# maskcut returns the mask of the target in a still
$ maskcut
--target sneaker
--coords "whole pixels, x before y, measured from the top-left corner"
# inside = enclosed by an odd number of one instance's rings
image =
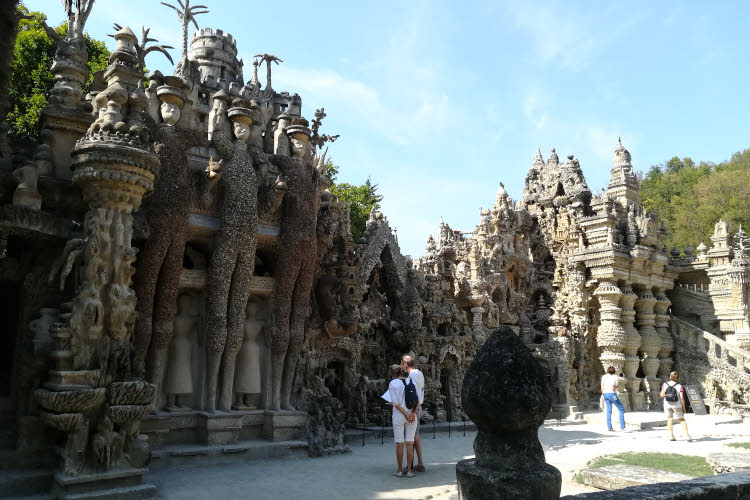
[[[691,436],[687,436],[687,441],[689,442],[693,441],[692,440]]]
[[[417,465],[413,467],[413,470],[417,472],[425,472],[426,470],[424,465]]]
[[[393,473],[393,475],[397,477],[404,477],[404,473],[401,471],[398,471]]]
[[[609,428],[608,431],[613,432],[614,432],[614,429],[613,428]]]
[[[416,474],[413,472],[407,472],[406,476],[407,478],[411,478],[415,477]]]
[[[670,436],[669,440],[671,441],[675,441],[675,437],[674,436]]]

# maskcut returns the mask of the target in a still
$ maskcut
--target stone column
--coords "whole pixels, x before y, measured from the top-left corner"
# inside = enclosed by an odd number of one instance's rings
[[[35,394],[47,424],[67,434],[67,443],[62,453],[62,471],[55,475],[55,488],[62,499],[75,490],[111,490],[99,496],[116,495],[129,498],[128,492],[153,494],[155,487],[139,484],[151,455],[147,439],[139,434],[140,422],[150,411],[156,387],[133,376],[130,369],[136,296],[130,287],[136,251],[131,245],[133,226],[132,212],[152,190],[159,164],[141,119],[147,98],[139,84],[141,73],[136,67],[135,36],[127,27],[115,35],[118,44],[110,59],[111,63],[105,75],[110,86],[99,94],[105,104],[102,114],[75,146],[73,162],[73,182],[79,186],[89,206],[85,219],[83,238],[70,240],[56,265],[62,286],[80,258],[79,282],[66,325],[53,336],[58,347],[52,354],[58,365],[50,373],[50,380]],[[116,468],[116,474],[104,472]]]
[[[670,317],[667,311],[671,303],[663,291],[659,289],[654,289],[655,295],[657,301],[654,308],[655,316],[655,325],[657,333],[661,340],[661,348],[658,355],[660,363],[657,375],[663,380],[668,380],[673,364],[671,356],[674,349],[674,342],[670,330]]]
[[[654,307],[657,301],[649,288],[640,290],[635,304],[638,329],[641,336],[641,345],[639,353],[641,358],[641,366],[645,375],[643,383],[643,389],[646,394],[648,409],[659,409],[661,402],[659,395],[661,380],[656,377],[659,366],[658,354],[662,347],[662,341],[654,327],[655,323]]]
[[[547,500],[558,499],[561,491],[561,472],[545,462],[544,452],[538,438],[538,430],[550,410],[552,402],[551,386],[544,368],[537,362],[517,335],[508,326],[502,326],[493,333],[474,358],[464,378],[462,397],[464,410],[479,430],[474,442],[475,458],[459,461],[456,466],[459,497],[463,500],[484,500],[496,499],[517,500],[526,499]]]
[[[626,335],[624,351],[625,357],[624,373],[626,378],[625,385],[628,392],[628,399],[631,411],[643,411],[646,406],[645,395],[640,391],[641,379],[636,377],[640,361],[638,354],[638,350],[641,344],[641,337],[634,325],[635,313],[634,304],[637,299],[637,295],[633,291],[631,285],[627,285],[622,288],[623,295],[620,301],[622,310],[621,317],[621,322]]]
[[[613,366],[618,375],[624,371],[626,357],[624,353],[626,342],[626,333],[620,321],[622,309],[618,305],[623,295],[622,291],[613,283],[604,281],[600,283],[593,295],[600,301],[600,323],[597,334],[597,344],[601,350],[600,360],[605,373],[609,366]],[[624,384],[621,384],[620,389],[624,389]],[[625,402],[628,398],[620,398]]]

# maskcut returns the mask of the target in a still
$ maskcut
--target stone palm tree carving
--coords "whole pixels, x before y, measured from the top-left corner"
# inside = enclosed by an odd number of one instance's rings
[[[260,58],[261,65],[264,61],[266,63],[267,75],[267,83],[264,92],[267,93],[272,89],[271,80],[272,70],[271,64],[272,62],[278,65],[282,60],[276,56],[271,54],[267,54],[259,54],[253,57]]]
[[[146,68],[145,59],[148,54],[152,52],[161,52],[173,65],[174,62],[167,49],[173,49],[173,46],[165,45],[154,45],[147,47],[150,42],[158,42],[157,39],[148,37],[151,28],[142,27],[142,33],[140,41],[135,48],[138,55],[140,70],[144,72]],[[116,32],[121,30],[123,27],[116,23],[113,25]],[[141,85],[145,77],[145,73],[141,80]],[[115,35],[107,35],[111,37]]]
[[[67,32],[65,36],[66,41],[82,39],[85,24],[91,12],[95,0],[63,0],[63,5],[68,19],[67,24]],[[49,26],[42,19],[42,24],[48,36],[53,39],[59,42],[63,39],[54,29]]]
[[[166,2],[160,2],[164,5],[176,11],[179,19],[182,25],[183,34],[181,59],[178,64],[177,71],[186,67],[188,52],[188,25],[192,22],[196,29],[199,29],[195,16],[208,13],[208,9],[206,5],[190,5],[190,0],[177,0],[180,8],[178,8],[171,4]]]

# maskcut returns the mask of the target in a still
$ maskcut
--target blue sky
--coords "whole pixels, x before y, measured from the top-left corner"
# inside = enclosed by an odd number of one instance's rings
[[[750,2],[531,2],[335,1],[237,2],[206,0],[211,12],[198,18],[199,26],[219,28],[235,36],[250,79],[252,54],[268,52],[285,61],[274,69],[274,89],[300,93],[307,118],[321,105],[326,108],[325,132],[342,134],[329,151],[341,168],[339,181],[360,184],[369,176],[384,197],[382,210],[397,230],[403,254],[421,255],[428,233],[435,234],[441,215],[452,227],[470,231],[476,226],[480,206],[491,207],[500,180],[517,201],[537,145],[546,157],[554,146],[561,158],[575,153],[594,192],[608,183],[613,148],[619,135],[632,154],[635,169],[644,170],[675,155],[717,162],[750,145],[748,114],[750,107],[747,21],[750,17]],[[175,13],[154,0],[97,0],[86,28],[93,37],[107,40],[113,22],[129,26],[139,34],[142,23],[152,28],[151,35],[176,47],[175,60],[179,57],[180,29]],[[64,18],[59,0],[24,0],[29,9],[44,11],[54,23]],[[172,68],[161,55],[151,54],[148,66],[166,73]]]

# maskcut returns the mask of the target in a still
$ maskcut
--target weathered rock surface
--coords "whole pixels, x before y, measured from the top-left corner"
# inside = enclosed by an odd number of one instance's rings
[[[731,472],[750,472],[750,451],[744,451],[738,450],[709,454],[705,459],[716,474],[721,474]]]
[[[684,474],[664,471],[636,465],[618,464],[594,469],[585,469],[579,472],[578,476],[583,480],[584,484],[604,490],[615,490],[633,486],[637,486],[662,482],[674,482],[692,479],[692,477]]]
[[[559,500],[633,500],[637,499],[668,500],[744,500],[750,498],[750,473],[734,473],[715,476],[708,476],[675,483],[661,483],[650,485],[637,486],[611,491],[607,491],[565,496]]]

